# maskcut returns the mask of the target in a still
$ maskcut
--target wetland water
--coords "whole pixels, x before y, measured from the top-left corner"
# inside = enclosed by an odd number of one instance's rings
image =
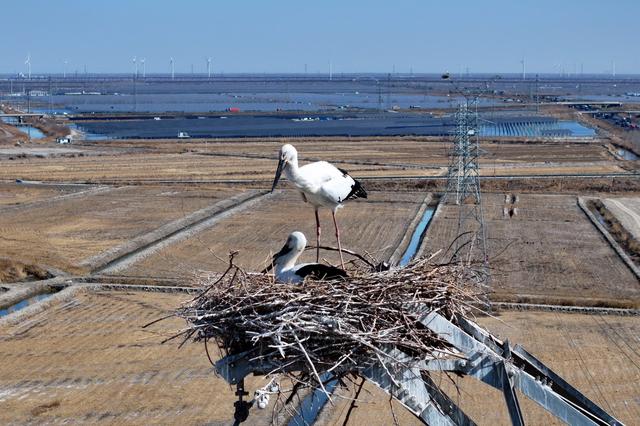
[[[3,317],[11,313],[21,310],[42,300],[44,300],[52,296],[55,293],[44,293],[46,294],[41,294],[30,297],[14,304],[4,309],[0,309],[0,317]]]
[[[30,136],[30,138],[35,140],[43,138],[45,136],[42,131],[35,127],[29,125],[23,124],[18,124],[16,119],[2,117],[2,121],[8,124],[14,125],[19,130],[24,133]]]
[[[632,152],[623,148],[617,148],[617,153],[622,159],[632,161],[639,160],[640,158],[639,156]]]
[[[78,128],[87,133],[104,135],[110,138],[142,138],[146,139],[175,138],[179,132],[186,132],[192,137],[206,138],[223,137],[362,136],[394,136],[398,135],[439,136],[452,135],[455,131],[455,123],[453,117],[432,117],[424,114],[394,113],[363,113],[341,114],[298,115],[230,115],[218,117],[189,117],[131,120],[75,121]],[[575,122],[561,122],[548,117],[492,117],[492,124],[483,126],[480,131],[481,136],[525,136],[588,137],[595,135],[594,131]]]
[[[413,233],[409,244],[402,257],[399,262],[399,266],[402,267],[406,266],[414,257],[418,250],[423,240],[434,213],[435,211],[435,207],[427,207],[421,219]]]

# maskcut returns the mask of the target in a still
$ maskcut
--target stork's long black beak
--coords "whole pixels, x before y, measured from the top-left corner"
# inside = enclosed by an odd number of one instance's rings
[[[284,167],[284,160],[280,159],[278,163],[278,164],[275,176],[273,183],[271,192],[273,192],[274,191],[282,173],[282,171]]]

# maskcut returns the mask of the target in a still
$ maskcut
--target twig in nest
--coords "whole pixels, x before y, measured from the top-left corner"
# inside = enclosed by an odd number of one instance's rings
[[[307,388],[319,388],[331,399],[322,379],[341,380],[348,376],[357,376],[374,364],[389,371],[412,366],[411,362],[419,362],[452,353],[451,346],[417,321],[429,311],[436,311],[455,323],[482,304],[478,291],[482,275],[459,264],[433,265],[430,258],[417,260],[405,267],[382,272],[354,271],[348,279],[332,281],[313,281],[302,284],[277,284],[267,275],[247,274],[233,263],[233,252],[227,270],[219,277],[201,281],[203,292],[175,312],[187,321],[188,328],[177,335],[199,341],[215,341],[220,349],[231,355],[249,351],[252,363],[269,365],[270,374],[288,376],[294,383],[294,395]],[[389,357],[388,348],[394,348],[408,355],[410,362]]]

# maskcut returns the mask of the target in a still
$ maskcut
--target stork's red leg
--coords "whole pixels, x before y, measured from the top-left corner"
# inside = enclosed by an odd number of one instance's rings
[[[317,242],[316,247],[317,245],[316,254],[317,254],[316,258],[316,262],[320,262],[319,261],[320,243],[321,229],[318,211],[318,209],[315,209],[316,227],[316,232]]]
[[[334,223],[335,229],[335,233],[337,241],[340,256],[341,266],[344,270],[344,263],[341,245],[340,239],[340,235],[338,226],[336,218],[335,210],[332,210],[333,221]]]

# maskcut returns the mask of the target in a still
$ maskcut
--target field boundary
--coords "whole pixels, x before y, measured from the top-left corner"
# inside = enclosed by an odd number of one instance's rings
[[[8,205],[0,207],[0,212],[5,212],[39,207],[41,205],[63,201],[80,197],[89,196],[111,191],[115,189],[111,186],[100,185],[90,189],[70,193],[37,200],[29,201],[24,203]],[[57,186],[55,184],[46,186]]]
[[[611,235],[606,229],[597,219],[594,214],[590,211],[585,202],[591,199],[596,199],[594,198],[590,198],[578,197],[578,205],[587,216],[595,227],[600,231],[609,244],[623,261],[631,270],[638,279],[640,279],[640,269],[629,257],[624,250]]]
[[[576,306],[540,304],[522,303],[500,302],[491,302],[491,306],[494,307],[505,310],[516,311],[542,311],[555,312],[574,313],[600,315],[635,316],[640,316],[640,310],[634,309],[613,308],[599,307]]]
[[[214,225],[220,220],[246,208],[262,199],[269,192],[265,191],[250,190],[231,198],[223,200],[209,207],[191,214],[186,217],[162,226],[155,230],[132,240],[122,245],[103,253],[99,258],[93,257],[82,263],[87,266],[92,266],[92,273],[103,273],[107,274],[119,271],[169,245],[177,242]]]

